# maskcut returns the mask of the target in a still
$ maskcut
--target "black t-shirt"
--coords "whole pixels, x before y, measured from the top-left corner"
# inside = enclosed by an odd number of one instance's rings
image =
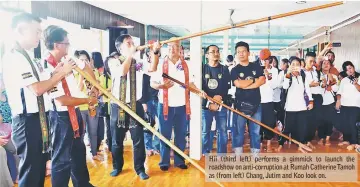
[[[225,99],[228,93],[228,91],[231,87],[231,78],[230,73],[227,67],[220,64],[217,65],[219,66],[213,67],[209,66],[208,64],[204,64],[203,66],[202,79],[202,88],[207,95],[211,97],[215,97],[213,96],[218,95],[222,96],[223,100]],[[207,108],[206,107],[207,100],[205,98],[203,101],[203,108]]]
[[[250,80],[264,76],[264,73],[262,67],[257,63],[252,63],[250,62],[248,66],[243,66],[239,64],[232,69],[231,71],[231,75],[232,83],[239,78],[242,80]],[[243,101],[249,102],[253,104],[260,104],[261,100],[260,89],[258,88],[246,90],[244,89],[236,88],[235,98],[236,102],[236,107],[239,108],[238,104]]]
[[[150,86],[150,76],[146,74],[143,74],[143,81],[142,98],[140,100],[141,103],[146,103],[150,100],[158,100],[158,90],[154,89]]]

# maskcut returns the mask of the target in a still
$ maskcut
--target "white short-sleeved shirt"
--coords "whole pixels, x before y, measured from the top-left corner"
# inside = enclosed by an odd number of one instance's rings
[[[3,59],[2,66],[3,78],[8,98],[8,102],[11,108],[12,114],[14,116],[21,114],[23,114],[24,109],[26,106],[26,114],[35,113],[39,112],[37,101],[37,97],[34,92],[29,89],[28,86],[34,83],[38,82],[33,72],[32,68],[27,59],[27,58],[20,53],[16,51],[12,51],[5,54]],[[39,62],[37,63],[32,60],[41,82],[42,81],[49,79],[50,75],[45,71],[43,71],[43,65]],[[45,107],[45,111],[49,110],[51,106],[50,100],[48,94],[44,93],[43,95]],[[30,58],[33,59],[33,52],[27,51]],[[22,91],[24,98],[25,102],[25,106],[23,105],[22,96]]]
[[[174,107],[183,106],[186,104],[185,99],[185,88],[181,87],[179,84],[175,83],[174,82],[174,86],[168,89],[168,101],[169,105],[167,106]],[[174,65],[169,59],[168,64],[168,74],[172,77],[178,80],[183,83],[185,83],[185,75],[184,71],[181,67],[181,60],[179,59]],[[163,84],[164,83],[162,75],[163,71],[163,60],[159,60],[159,65],[156,72],[154,72],[151,76],[151,82],[155,82],[159,84]],[[190,67],[189,70],[189,83],[193,83],[195,78],[194,74],[192,73]],[[158,97],[161,104],[163,103],[163,90],[161,89],[160,88]]]
[[[120,88],[121,72],[123,67],[120,62],[121,61],[116,59],[112,59],[108,62],[111,73],[112,83],[112,94],[118,99],[120,99]],[[138,59],[135,59],[137,64],[142,64],[143,67],[136,71],[136,99],[137,101],[141,99],[142,95],[143,81],[143,75],[146,70],[147,73],[147,69],[145,70],[147,67],[146,63],[142,63],[142,61]],[[127,75],[126,98],[126,103],[130,103],[130,69]]]
[[[324,88],[322,88],[323,105],[327,105],[331,104],[335,102],[334,98],[335,92],[337,92],[339,88],[338,83],[338,79],[336,75],[331,74],[336,81],[336,84],[335,84],[331,86],[332,90],[333,91],[328,91]],[[328,75],[322,75],[325,76],[326,80],[327,80],[327,84],[331,83],[330,82],[328,77],[326,76]]]
[[[308,96],[310,101],[314,101],[313,100],[309,85],[309,79],[305,79],[305,86],[304,84],[301,76],[296,77],[292,75],[292,83],[290,87],[290,79],[285,77],[283,84],[283,88],[288,90],[286,101],[285,108],[286,111],[291,112],[306,111],[307,109],[306,103],[304,97],[304,91],[306,92]]]
[[[340,101],[342,106],[355,107],[360,107],[360,92],[356,89],[355,85],[353,85],[348,77],[346,77],[341,80],[341,81],[339,89],[337,93],[339,95],[341,95],[341,101]],[[360,79],[358,79],[358,84],[360,84]]]
[[[281,94],[283,86],[284,78],[284,71],[280,71],[279,73],[278,71],[278,84],[276,88],[274,90],[273,98],[273,102],[280,102],[281,100]]]
[[[320,83],[321,81],[320,79],[319,81],[318,72],[317,74],[316,70],[312,69],[312,71],[308,71],[304,70],[304,71],[306,75],[306,79],[308,80],[309,84],[314,81],[315,82],[316,82]],[[322,94],[321,92],[322,90],[320,85],[315,87],[310,87],[311,93],[314,94]],[[321,72],[319,73],[321,74]],[[321,77],[321,75],[319,76]]]
[[[278,70],[275,68],[273,67],[269,70],[268,71],[272,74],[272,78],[270,81],[266,75],[266,82],[261,87],[260,85],[261,103],[268,103],[273,102],[274,89],[276,89],[278,84]]]
[[[69,88],[71,96],[75,98],[88,98],[88,97],[85,93],[81,92],[79,88],[76,80],[74,76],[74,72],[66,76],[66,78],[65,78]],[[54,99],[54,101],[56,108],[57,111],[68,111],[68,110],[67,106],[63,106],[55,99],[57,98],[65,95],[65,93],[62,85],[62,81],[61,81],[57,84],[58,85],[49,91],[49,95],[51,99]],[[49,74],[55,70],[55,68],[49,64],[48,65],[47,69],[44,70],[48,72],[48,74]],[[50,110],[55,111],[53,104]],[[78,106],[75,106],[75,108],[78,108]]]

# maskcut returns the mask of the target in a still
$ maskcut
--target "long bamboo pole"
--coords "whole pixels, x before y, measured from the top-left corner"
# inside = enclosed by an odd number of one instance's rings
[[[81,70],[81,69],[77,67],[74,69],[78,72],[95,87],[101,91],[102,93],[108,97],[123,109],[132,117],[155,135],[162,141],[165,143],[180,155],[183,157],[193,165],[199,170],[207,177],[208,175],[204,168],[201,167],[198,163],[194,161],[182,151],[177,147],[174,145],[167,139],[157,131],[153,128],[145,121],[133,111],[125,104],[120,101],[104,88],[95,80],[87,73]],[[210,179],[217,184],[222,187],[224,187],[221,183],[214,179]]]
[[[234,28],[242,27],[248,25],[254,24],[267,21],[281,18],[295,15],[304,13],[318,10],[332,7],[337,6],[344,4],[344,3],[345,2],[341,1],[340,2],[336,2],[313,7],[299,10],[281,14],[271,16],[253,20],[248,21],[239,23],[234,25],[235,26],[225,26],[217,28],[188,35],[188,36],[179,37],[159,42],[161,43],[159,44],[164,44],[176,41],[184,40],[187,39],[200,36],[218,32],[231,29]],[[147,45],[139,46],[138,45],[137,50],[143,50],[151,46],[151,44],[145,44]]]
[[[253,122],[273,132],[293,142],[298,145],[302,148],[306,150],[311,152],[312,150],[311,148],[286,135],[285,135],[280,132],[278,132],[261,122],[250,117],[241,112],[230,107],[212,98],[213,97],[206,96],[206,100],[207,99],[217,104],[222,106],[231,111]],[[184,87],[188,87],[185,84],[168,75],[164,73],[162,75],[163,77],[175,82],[178,84],[179,84]],[[191,87],[189,87],[190,91],[191,91],[199,95],[200,91]]]

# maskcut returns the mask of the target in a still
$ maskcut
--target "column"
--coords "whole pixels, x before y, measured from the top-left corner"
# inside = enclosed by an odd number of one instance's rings
[[[227,31],[223,31],[224,36],[223,39],[223,45],[222,58],[222,62],[225,63],[227,62],[226,59],[229,54],[228,49],[229,51],[229,30],[225,30]]]
[[[200,160],[202,153],[202,141],[201,137],[202,115],[201,98],[197,95],[191,93],[190,99],[191,105],[191,109],[192,115],[191,113],[190,128],[190,157],[195,160]],[[190,38],[190,60],[189,67],[195,75],[195,85],[199,88],[201,88],[202,80],[201,82],[202,68],[202,44],[201,37]],[[196,33],[202,31],[202,23],[201,18],[202,20],[201,2],[197,1],[192,2],[194,11],[193,17],[191,22],[189,26],[190,33]]]

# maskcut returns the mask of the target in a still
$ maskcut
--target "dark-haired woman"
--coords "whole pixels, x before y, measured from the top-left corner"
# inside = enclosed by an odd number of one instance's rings
[[[322,145],[325,139],[325,145],[328,146],[330,145],[330,137],[333,131],[333,127],[338,128],[338,124],[339,114],[338,115],[335,108],[336,96],[335,94],[338,90],[338,79],[336,75],[330,73],[331,63],[329,60],[325,59],[321,63],[321,84],[320,84],[322,89],[321,93],[322,93],[323,102],[321,107],[321,111],[323,115],[320,118],[320,123],[318,127],[318,135],[320,139],[318,143]]]
[[[103,68],[99,68],[100,78],[99,77],[100,83],[100,84],[110,92],[111,92],[112,85],[111,72],[108,65],[109,60],[116,59],[118,59],[120,55],[119,54],[118,52],[113,52],[105,59]],[[106,105],[108,105],[107,110],[107,114],[104,115],[106,116],[105,118],[106,124],[105,122],[106,128],[106,141],[108,149],[111,153],[112,145],[112,137],[110,129],[110,99],[104,95],[100,92],[100,96],[103,95],[102,98],[102,102],[104,103],[104,107]],[[106,110],[105,107],[104,110]]]
[[[91,152],[93,160],[97,160],[101,161],[104,159],[98,153],[98,128],[99,124],[98,122],[99,120],[97,111],[98,105],[92,106],[87,105],[89,104],[85,104],[79,106],[80,111],[84,122],[85,122],[86,130],[88,137],[89,142],[90,144]],[[78,75],[78,86],[81,91],[85,94],[89,96],[91,94],[95,97],[96,97],[98,93],[93,92],[93,88],[91,84],[80,75]],[[84,50],[80,50],[78,60],[90,65],[90,61],[91,61],[89,54]],[[99,74],[95,73],[95,76],[98,80],[98,75]]]
[[[360,82],[359,78],[360,74],[356,72],[353,63],[349,61],[345,61],[342,66],[344,72],[345,71],[347,76],[342,79],[340,85],[339,89],[337,93],[337,97],[336,108],[339,110],[341,107],[341,117],[342,125],[344,129],[343,136],[344,141],[343,144],[351,144],[347,148],[349,150],[353,150],[356,144],[359,144],[358,139],[358,130],[356,124],[360,117]]]
[[[309,81],[306,78],[305,72],[301,68],[301,60],[296,57],[290,57],[290,65],[289,69],[286,74],[284,79],[283,88],[287,90],[286,92],[285,115],[285,125],[283,133],[288,135],[291,134],[291,137],[302,143],[306,144],[306,128],[308,121],[308,110],[311,110],[313,107],[313,101],[312,96],[309,85]],[[277,151],[281,150],[283,145],[286,140],[285,138],[281,137]],[[306,152],[300,147],[297,149],[302,152]]]

